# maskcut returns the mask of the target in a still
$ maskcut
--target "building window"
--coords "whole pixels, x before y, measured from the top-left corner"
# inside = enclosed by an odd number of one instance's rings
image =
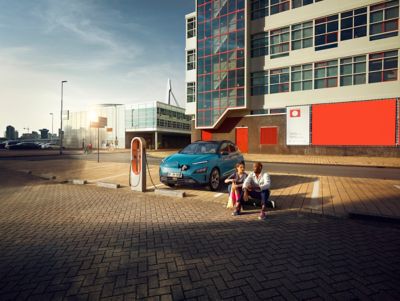
[[[187,70],[192,70],[196,68],[196,55],[195,50],[188,50],[187,53]]]
[[[282,28],[270,31],[270,50],[271,58],[273,58],[290,55],[289,54],[289,50],[290,32],[289,27],[284,27],[286,28]]]
[[[261,127],[260,130],[260,144],[263,145],[274,145],[278,144],[278,128],[276,127]]]
[[[398,35],[398,30],[399,6],[399,0],[395,0],[393,1],[389,1],[379,4],[370,6],[370,40],[373,40],[396,36]]]
[[[269,113],[272,115],[276,114],[276,115],[278,114],[283,115],[281,114],[286,114],[286,108],[273,108],[272,110],[271,108]]]
[[[366,36],[367,32],[367,8],[365,7],[354,10],[341,13],[341,39],[342,41]]]
[[[338,15],[332,15],[332,16],[321,18],[315,20],[315,50],[321,50],[330,48],[337,47],[338,37]]]
[[[300,65],[291,67],[291,91],[297,91],[308,90],[312,89],[312,64],[307,64],[303,65]]]
[[[291,27],[291,35],[292,45],[291,49],[294,50],[303,48],[312,47],[313,45],[313,22],[311,21],[312,22],[307,22],[299,24],[293,25]]]
[[[340,86],[357,85],[366,83],[366,55],[361,55],[363,56],[359,56],[353,57],[340,59]]]
[[[290,6],[290,1],[288,0],[270,0],[271,5],[270,6],[270,13],[271,15],[279,13],[284,11],[289,10]]]
[[[269,0],[252,0],[251,7],[252,10],[251,15],[252,20],[263,18],[269,15]]]
[[[251,73],[251,95],[259,95],[268,94],[268,71],[260,71],[262,72],[257,72]]]
[[[195,17],[187,19],[187,39],[191,38],[196,36],[196,18]]]
[[[195,97],[196,93],[195,90],[196,90],[195,86],[195,82],[188,82],[187,85],[187,101],[188,103],[195,102]]]
[[[307,5],[312,4],[313,4],[314,1],[312,0],[292,0],[292,7],[293,9],[296,8]]]
[[[275,93],[279,93],[288,92],[289,90],[289,68],[279,68],[281,69],[276,69],[270,70],[270,92],[271,94]]]
[[[383,82],[388,81],[392,81],[397,80],[398,66],[398,52],[397,50],[391,51],[379,53],[369,54],[369,83]]]
[[[337,79],[338,75],[337,64],[337,60],[330,60],[332,61],[319,62],[314,64],[314,89],[317,89],[333,87],[337,87]]]
[[[262,32],[264,33],[260,33],[252,35],[251,40],[251,56],[254,57],[263,56],[268,55],[268,32]]]

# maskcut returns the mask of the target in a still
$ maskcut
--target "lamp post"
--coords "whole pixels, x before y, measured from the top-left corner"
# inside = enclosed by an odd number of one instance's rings
[[[63,84],[68,82],[64,80],[62,81],[61,82],[61,108],[60,115],[61,119],[60,132],[60,155],[62,155],[63,143]]]
[[[51,140],[52,142],[53,134],[53,124],[54,114],[53,113],[49,113],[52,117],[52,121],[51,136]]]

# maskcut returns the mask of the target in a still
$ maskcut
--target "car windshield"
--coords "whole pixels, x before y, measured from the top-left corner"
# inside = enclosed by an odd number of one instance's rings
[[[184,149],[179,152],[182,154],[213,154],[217,152],[218,144],[219,143],[192,143],[184,148]]]

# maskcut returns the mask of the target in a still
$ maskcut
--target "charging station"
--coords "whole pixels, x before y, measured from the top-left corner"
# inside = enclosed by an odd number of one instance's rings
[[[131,141],[131,153],[130,172],[129,183],[132,190],[144,192],[146,191],[146,141],[141,137],[134,137]]]

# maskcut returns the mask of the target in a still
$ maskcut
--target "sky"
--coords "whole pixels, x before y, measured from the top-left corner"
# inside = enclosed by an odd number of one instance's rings
[[[171,79],[173,92],[181,106],[185,106],[185,15],[195,10],[195,0],[13,0],[0,0],[0,138],[8,125],[13,125],[20,134],[35,131],[44,128],[51,130],[53,112],[54,132],[59,128],[61,103],[61,81],[66,80],[63,91],[63,110],[79,111],[84,110],[95,104],[110,103],[125,104],[152,101],[165,101],[168,77]]]

